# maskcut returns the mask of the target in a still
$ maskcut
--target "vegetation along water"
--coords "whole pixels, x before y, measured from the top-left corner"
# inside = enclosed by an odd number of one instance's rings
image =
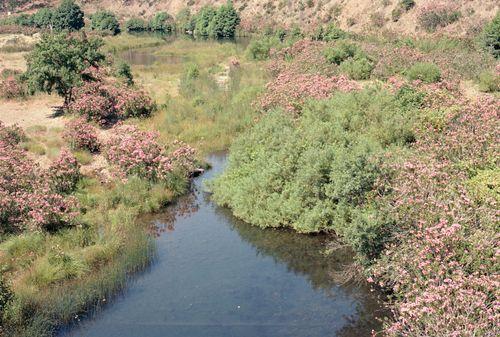
[[[500,24],[499,3],[493,0],[275,1],[239,0],[161,1],[61,0],[5,0],[0,5],[0,336],[388,336],[487,337],[500,335],[498,202],[499,198]]]

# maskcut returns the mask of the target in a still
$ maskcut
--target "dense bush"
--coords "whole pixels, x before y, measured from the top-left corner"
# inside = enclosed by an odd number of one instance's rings
[[[71,192],[75,189],[77,184],[81,177],[80,170],[80,166],[75,157],[69,150],[63,148],[60,152],[59,156],[52,162],[48,169],[48,175],[51,187],[54,192],[63,194]]]
[[[32,15],[32,21],[34,26],[40,28],[48,28],[52,27],[53,23],[53,19],[54,13],[52,9],[46,8],[42,8]]]
[[[50,94],[55,91],[60,95],[64,97],[66,106],[72,99],[72,92],[74,87],[81,85],[86,75],[84,70],[92,66],[97,66],[106,57],[100,51],[100,47],[104,44],[101,39],[68,36],[67,34],[45,34],[40,41],[35,45],[34,49],[27,57],[27,70],[23,76],[32,92],[38,91],[43,91]]]
[[[437,28],[446,26],[456,21],[460,18],[461,14],[458,10],[455,5],[448,4],[444,3],[432,3],[428,5],[421,8],[418,15],[418,19],[420,24],[426,31],[430,32],[434,32]]]
[[[88,120],[92,120],[102,125],[108,125],[127,118],[136,117],[145,117],[150,115],[154,111],[156,107],[154,103],[147,94],[142,91],[116,84],[99,81],[87,82],[83,85],[74,89],[72,93],[73,99],[67,106],[69,112],[79,114],[85,116]]]
[[[188,32],[193,33],[195,29],[195,19],[192,15],[190,9],[186,7],[180,11],[179,12],[176,16],[176,20],[175,21],[177,30],[178,30],[184,33]]]
[[[64,196],[56,190],[58,185],[53,183],[49,172],[42,169],[28,157],[27,153],[19,147],[17,143],[20,136],[13,130],[5,130],[5,126],[0,124],[0,169],[0,231],[4,233],[28,229],[33,230],[47,229],[52,230],[74,223],[77,212],[76,208],[77,204],[74,198]]]
[[[384,241],[383,235],[387,222],[374,211],[370,202],[373,196],[386,193],[376,183],[389,172],[383,170],[382,163],[390,159],[384,155],[389,148],[405,145],[412,140],[411,123],[413,112],[401,108],[401,104],[395,96],[381,89],[367,89],[360,92],[335,94],[330,100],[306,103],[298,120],[289,114],[277,111],[269,113],[252,129],[248,131],[232,146],[227,170],[213,184],[214,200],[220,204],[231,207],[235,215],[249,222],[262,227],[291,227],[301,232],[333,231],[347,239],[362,256],[376,256]]]
[[[415,64],[406,71],[406,76],[411,80],[419,80],[425,83],[433,83],[438,82],[441,78],[441,72],[438,66],[432,63],[420,62]]]
[[[307,99],[327,99],[337,91],[341,91],[346,92],[358,89],[358,85],[344,76],[333,77],[311,74],[301,74],[291,71],[283,71],[266,86],[267,90],[262,96],[260,100],[260,105],[262,109],[267,110],[280,107],[285,109],[290,112],[299,113]]]
[[[68,142],[69,146],[74,150],[81,150],[79,149],[87,150],[91,152],[97,152],[100,147],[100,143],[98,139],[97,132],[96,128],[90,124],[86,122],[85,118],[79,118],[70,121],[66,123],[63,134],[63,139]]]
[[[344,61],[340,64],[340,71],[348,75],[351,79],[358,80],[362,80],[369,79],[372,72],[374,68],[374,62],[369,59],[369,58],[362,56],[357,55],[357,56],[348,59]]]
[[[339,28],[334,24],[330,24],[325,27],[323,26],[318,27],[312,36],[313,40],[323,41],[327,42],[345,38],[347,37],[347,33]]]
[[[271,49],[275,46],[279,44],[279,40],[274,37],[269,37],[265,36],[257,39],[252,39],[247,48],[246,51],[248,58],[252,60],[265,60],[269,58]]]
[[[355,56],[360,53],[359,47],[351,42],[341,41],[334,46],[334,47],[326,49],[324,52],[325,57],[330,63],[334,63],[340,65],[344,61]]]
[[[485,72],[479,75],[479,87],[480,91],[485,92],[500,92],[500,74],[498,74],[487,72]]]
[[[190,147],[184,144],[177,144],[176,150],[170,155],[168,155],[165,148],[158,143],[158,133],[149,131],[141,131],[137,127],[128,125],[119,125],[114,127],[112,136],[105,145],[105,155],[107,160],[118,169],[117,173],[123,177],[134,175],[154,181],[165,181],[169,179],[172,172],[176,169],[180,169],[184,170],[191,169],[194,161],[194,150]]]
[[[398,225],[395,238],[374,269],[380,285],[394,290],[396,320],[387,331],[389,336],[498,336],[499,317],[496,305],[498,301],[498,216],[497,212],[498,194],[497,175],[491,173],[498,169],[498,101],[491,97],[484,97],[472,102],[444,95],[439,103],[430,106],[441,109],[450,106],[439,128],[428,123],[418,130],[418,141],[409,157],[394,166],[395,177],[388,187],[394,191],[382,203]]]
[[[174,30],[174,26],[173,19],[168,13],[164,12],[158,12],[150,21],[148,25],[149,30],[153,31],[166,32],[170,32]]]
[[[147,22],[142,19],[138,18],[132,18],[125,22],[125,27],[128,32],[141,31],[147,30],[148,29],[148,25]]]
[[[62,31],[63,30],[71,30],[69,31],[79,30],[84,27],[84,13],[79,6],[75,4],[74,0],[62,0],[61,4],[53,11],[52,16],[52,27],[56,30]]]
[[[114,35],[118,34],[120,32],[120,28],[119,23],[114,13],[108,11],[102,10],[95,13],[90,16],[91,22],[91,29],[97,31],[108,32]]]
[[[484,27],[483,33],[483,37],[482,39],[484,47],[496,58],[500,58],[500,13],[497,13],[494,19]]]
[[[116,67],[116,76],[123,79],[124,80],[126,84],[130,86],[134,84],[134,80],[130,65],[127,63],[122,61],[121,63],[120,61]]]
[[[218,8],[211,6],[205,6],[198,12],[194,18],[195,25],[194,26],[194,33],[200,36],[221,38],[234,37],[236,32],[236,28],[240,22],[240,18],[230,1],[225,5],[219,6]]]
[[[9,76],[4,79],[0,81],[0,97],[7,99],[12,99],[17,98],[24,97],[27,93],[24,83],[22,83],[18,77],[14,76]]]

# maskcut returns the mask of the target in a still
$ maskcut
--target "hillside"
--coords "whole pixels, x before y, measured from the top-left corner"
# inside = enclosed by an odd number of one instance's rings
[[[356,32],[379,30],[385,30],[408,34],[424,32],[418,20],[420,12],[445,7],[458,14],[458,20],[437,30],[446,34],[455,35],[464,35],[477,32],[484,22],[491,19],[500,8],[497,0],[459,0],[453,1],[417,0],[415,6],[407,10],[400,10],[399,15],[395,15],[400,7],[401,0],[301,0],[297,1],[289,0],[233,0],[235,7],[241,14],[242,20],[242,27],[247,30],[256,30],[263,27],[279,25],[286,26],[300,25],[305,30],[311,30],[319,24],[334,21],[338,22],[340,27]],[[139,16],[149,16],[158,11],[166,11],[173,15],[177,13],[187,5],[195,11],[207,4],[223,4],[226,0],[192,0],[188,1],[174,0],[82,0],[78,1],[88,13],[100,8],[105,8],[119,13],[122,17]],[[9,11],[16,12],[32,11],[37,8],[56,5],[59,0],[5,0],[2,10],[4,15]],[[399,20],[394,21],[397,16]]]

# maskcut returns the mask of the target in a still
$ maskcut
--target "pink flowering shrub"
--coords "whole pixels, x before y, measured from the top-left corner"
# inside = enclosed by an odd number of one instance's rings
[[[9,135],[4,126],[0,124],[0,232],[4,233],[21,230],[38,230],[42,229],[53,230],[65,225],[69,225],[75,222],[75,218],[78,213],[76,199],[61,194],[54,190],[47,172],[42,169],[28,157],[26,152],[16,144]]]
[[[100,143],[98,139],[97,132],[96,128],[90,124],[86,122],[85,118],[79,118],[70,121],[66,123],[65,128],[63,134],[63,139],[67,141],[72,149],[83,149],[87,150],[91,152],[97,152],[100,147]]]
[[[395,321],[387,329],[388,336],[494,336],[500,334],[500,277],[498,273],[498,255],[500,251],[500,239],[497,228],[498,220],[498,198],[487,195],[480,198],[474,197],[469,188],[471,179],[480,172],[498,167],[499,149],[499,100],[491,97],[484,97],[475,102],[453,99],[444,125],[437,128],[431,123],[420,129],[413,154],[405,161],[393,167],[396,176],[391,186],[394,192],[386,203],[398,226],[397,234],[391,244],[387,245],[385,253],[373,268],[373,274],[379,281],[380,286],[392,289],[395,293]]]
[[[459,10],[457,5],[451,2],[447,1],[440,2],[434,2],[430,3],[425,6],[421,7],[419,11],[418,18],[419,22],[424,29],[429,32],[434,32],[437,28],[446,26],[456,21],[460,18],[461,14]]]
[[[155,181],[167,180],[171,172],[175,170],[180,170],[188,174],[194,169],[194,149],[184,143],[178,142],[173,143],[176,149],[169,155],[164,147],[158,143],[159,133],[151,131],[143,131],[132,125],[118,125],[113,128],[113,135],[105,145],[105,155],[107,160],[118,169],[118,176],[125,177],[129,175],[134,175]]]
[[[335,91],[347,92],[359,89],[358,84],[344,76],[327,77],[322,75],[310,74],[301,74],[290,71],[284,71],[277,76],[274,80],[267,84],[265,94],[261,97],[260,102],[261,107],[266,110],[276,107],[282,107],[291,112],[299,112],[301,107],[307,99],[312,98],[320,100],[329,98]]]
[[[77,184],[81,177],[80,170],[80,166],[73,154],[67,149],[63,148],[60,153],[58,157],[51,164],[48,171],[48,176],[53,190],[59,193],[68,193],[74,190]]]
[[[17,125],[7,126],[5,126],[0,120],[0,141],[3,141],[11,145],[15,145],[27,139],[27,137],[23,129]]]
[[[10,99],[17,98],[25,96],[26,92],[26,91],[23,85],[13,76],[8,76],[8,77],[1,81],[0,82],[0,97],[7,99]]]
[[[144,92],[136,90],[116,84],[109,84],[99,81],[93,82],[86,82],[83,86],[75,88],[73,94],[73,100],[67,107],[70,112],[79,114],[85,116],[88,120],[92,120],[102,125],[107,125],[115,123],[117,121],[132,117],[144,117],[148,116],[154,111],[155,107],[154,103]]]

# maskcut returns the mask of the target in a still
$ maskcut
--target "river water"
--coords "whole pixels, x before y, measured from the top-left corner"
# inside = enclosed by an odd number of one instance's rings
[[[222,171],[226,163],[225,154],[213,154],[208,159],[213,168],[194,180],[192,192],[161,213],[142,219],[151,226],[157,238],[157,256],[151,268],[133,277],[124,293],[114,298],[100,311],[61,332],[60,336],[71,337],[211,337],[240,336],[244,337],[317,336],[369,337],[371,329],[378,329],[379,325],[374,317],[382,314],[380,303],[364,282],[345,282],[344,273],[352,262],[352,253],[346,248],[332,250],[328,237],[302,235],[286,230],[263,230],[239,221],[228,210],[216,206],[204,190],[204,182]]]

